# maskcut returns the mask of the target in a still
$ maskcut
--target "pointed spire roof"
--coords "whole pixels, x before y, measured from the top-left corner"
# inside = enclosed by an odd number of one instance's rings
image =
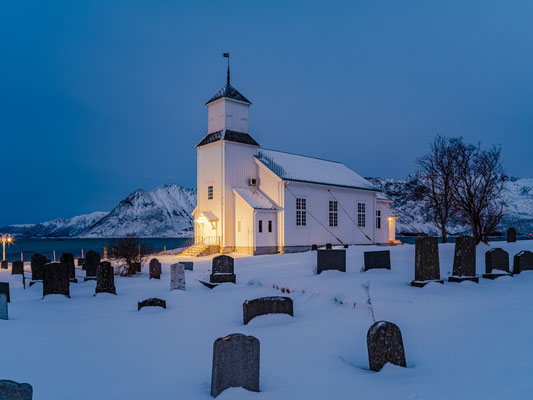
[[[221,98],[228,98],[247,103],[252,104],[249,100],[244,97],[239,91],[232,86],[228,82],[225,86],[216,93],[210,100],[205,103],[205,106]]]

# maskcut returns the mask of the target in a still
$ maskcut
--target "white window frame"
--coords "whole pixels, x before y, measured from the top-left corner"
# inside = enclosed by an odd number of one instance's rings
[[[273,231],[273,222],[272,220],[268,220],[268,233],[272,233]]]
[[[296,198],[296,226],[299,227],[306,227],[307,225],[307,198],[303,197],[300,197]]]
[[[258,220],[258,233],[263,233],[263,220]]]
[[[381,229],[382,225],[381,215],[381,211],[382,210],[378,209],[376,211],[376,229]]]
[[[335,200],[329,200],[329,226],[332,227],[337,227],[338,225],[338,202]]]
[[[366,203],[362,201],[358,201],[357,204],[357,226],[362,228],[366,227]]]

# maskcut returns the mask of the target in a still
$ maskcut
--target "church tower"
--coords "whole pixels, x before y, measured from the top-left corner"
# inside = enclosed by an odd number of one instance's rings
[[[197,207],[194,212],[195,224],[195,243],[207,242],[204,244],[219,245],[221,252],[230,252],[235,250],[235,196],[232,189],[248,187],[252,179],[257,179],[257,165],[254,160],[258,152],[259,145],[249,132],[249,108],[252,103],[230,84],[229,60],[228,62],[227,82],[225,86],[206,102],[208,110],[208,127],[207,134],[197,145]]]

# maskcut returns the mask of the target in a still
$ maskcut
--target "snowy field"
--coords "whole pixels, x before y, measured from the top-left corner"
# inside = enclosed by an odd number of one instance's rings
[[[10,321],[0,321],[2,348],[1,378],[30,383],[34,389],[34,399],[152,399],[209,399],[213,341],[232,332],[256,336],[261,344],[260,394],[236,388],[226,390],[217,399],[410,399],[531,399],[533,395],[533,272],[527,271],[514,277],[458,283],[430,284],[424,288],[409,287],[414,275],[414,245],[391,247],[392,270],[361,272],[364,251],[385,249],[368,246],[350,247],[347,256],[347,273],[327,271],[318,276],[313,274],[316,263],[316,252],[250,257],[236,255],[235,266],[237,285],[225,284],[211,290],[198,283],[199,279],[207,279],[211,263],[209,257],[194,260],[195,271],[186,271],[187,291],[169,291],[169,264],[184,259],[177,256],[158,256],[163,265],[162,280],[149,280],[146,265],[141,276],[127,278],[115,277],[117,296],[102,293],[94,297],[95,281],[70,285],[71,299],[56,295],[43,298],[41,283],[23,290],[20,276],[1,269],[0,280],[11,282]],[[376,320],[394,321],[402,330],[408,368],[388,365],[378,373],[368,370],[366,334],[373,321],[366,302],[365,282],[369,282]],[[283,295],[281,288],[294,300],[294,316],[274,315],[258,317],[245,326],[242,321],[242,304],[245,300],[270,295]],[[440,245],[441,276],[446,278],[452,269],[453,245]],[[147,308],[137,311],[137,302],[149,297],[159,297],[167,300],[167,309]],[[514,243],[493,243],[509,251],[511,258],[521,250],[533,250],[533,240]],[[477,252],[478,274],[484,273],[484,253],[490,246],[480,245]]]

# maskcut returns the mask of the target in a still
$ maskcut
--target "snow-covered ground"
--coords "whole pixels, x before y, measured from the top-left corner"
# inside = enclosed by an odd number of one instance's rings
[[[169,264],[181,259],[177,256],[158,256],[163,263],[162,280],[149,280],[145,267],[143,276],[128,278],[116,277],[117,296],[102,294],[93,297],[95,282],[71,284],[71,298],[48,296],[42,300],[42,286],[38,284],[23,290],[20,276],[12,276],[8,270],[0,270],[0,280],[11,282],[10,321],[0,321],[3,361],[0,365],[0,378],[32,383],[35,400],[48,399],[209,399],[213,342],[216,338],[237,332],[255,336],[261,343],[260,394],[238,388],[226,390],[218,399],[505,399],[530,399],[533,392],[533,340],[530,336],[533,326],[533,272],[481,282],[430,284],[424,288],[409,287],[413,276],[414,245],[391,247],[392,270],[361,272],[364,251],[376,249],[370,246],[348,248],[347,272],[328,271],[315,276],[316,252],[254,257],[236,256],[237,285],[224,284],[210,291],[197,281],[207,278],[211,258],[195,259],[194,272],[186,271],[187,291],[169,291]],[[409,368],[388,365],[379,373],[368,371],[366,334],[373,321],[366,302],[365,282],[369,282],[376,319],[394,322],[401,328]],[[275,315],[258,317],[245,326],[242,321],[242,304],[245,300],[270,295],[282,295],[282,287],[294,301],[294,317]],[[446,278],[452,269],[453,245],[440,245],[441,275]],[[167,309],[147,308],[137,311],[137,302],[149,297],[160,297],[167,301]],[[521,241],[513,244],[495,243],[513,255],[522,250],[533,250],[533,241]],[[484,272],[484,253],[490,246],[480,245],[477,252],[478,274]]]

